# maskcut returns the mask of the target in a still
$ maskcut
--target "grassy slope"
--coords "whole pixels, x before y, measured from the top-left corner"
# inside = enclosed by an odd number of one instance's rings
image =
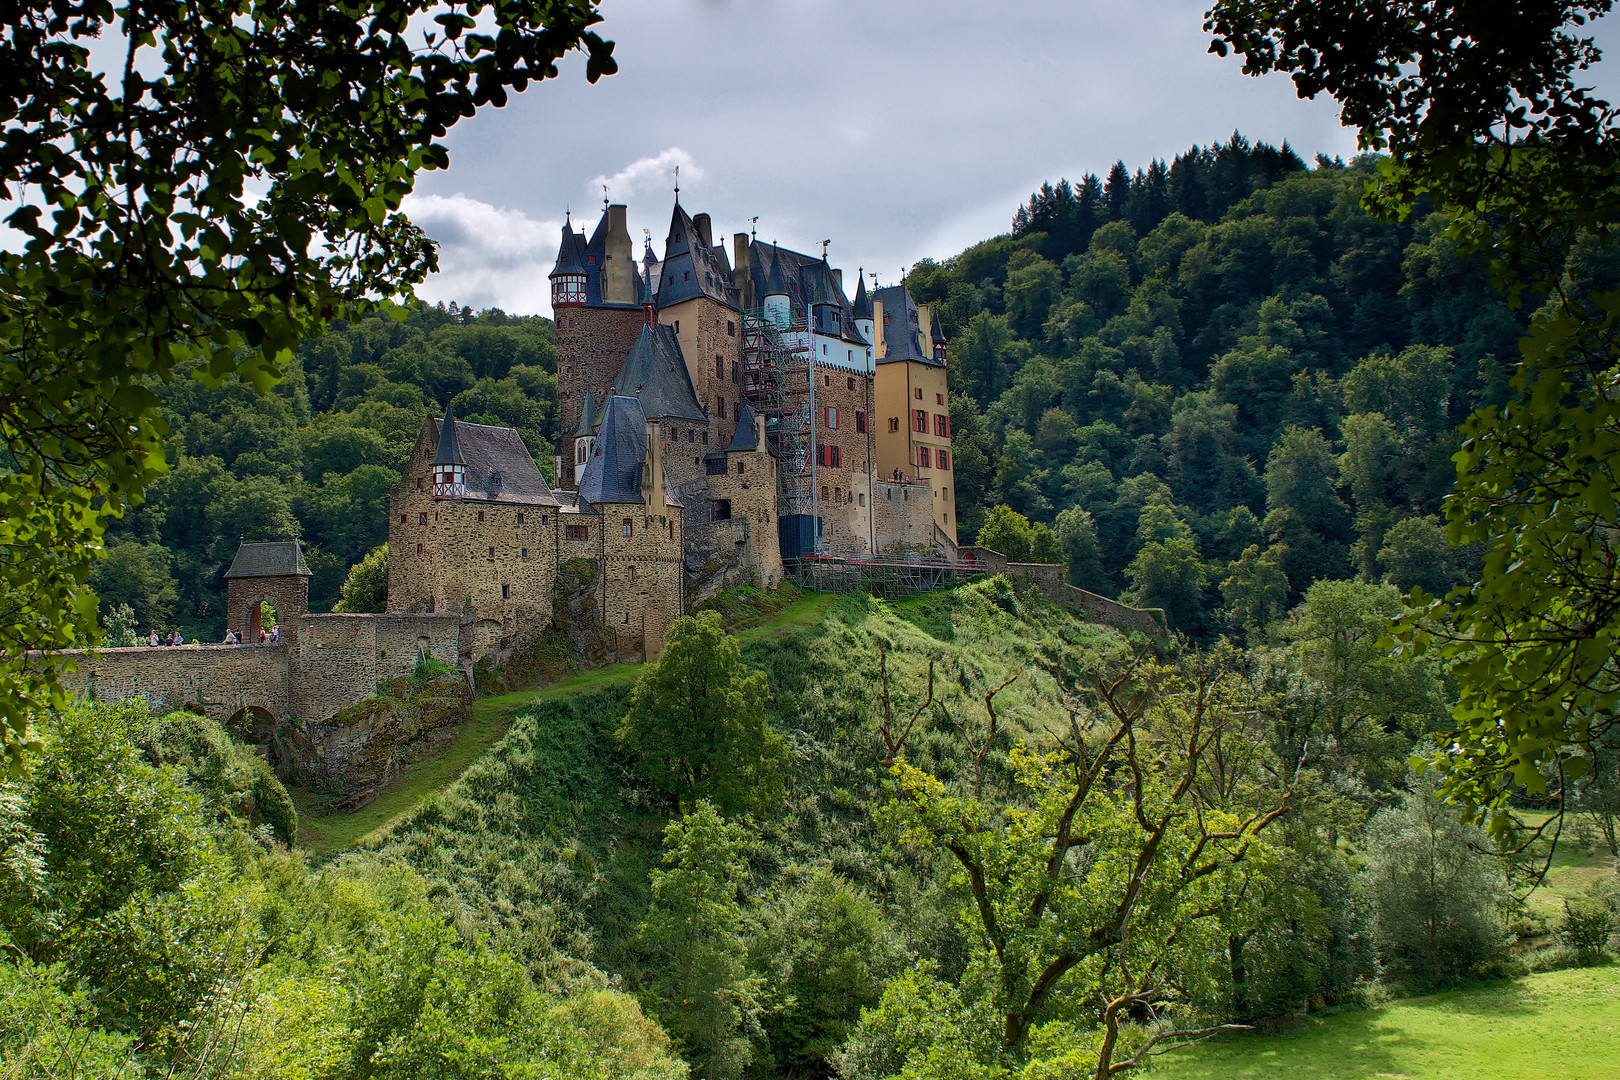
[[[1571,1080],[1606,1080],[1620,1073],[1620,966],[1557,972],[1400,1002],[1382,1008],[1309,1020],[1298,1030],[1284,1035],[1241,1035],[1175,1052],[1162,1059],[1149,1075],[1166,1080],[1239,1080],[1269,1078],[1292,1080],[1344,1080],[1367,1077],[1407,1077],[1425,1080],[1517,1080],[1524,1077],[1553,1077]]]
[[[924,687],[929,659],[936,661],[937,693],[976,728],[982,721],[982,687],[1020,676],[997,700],[1006,733],[1048,730],[1064,716],[1056,673],[1072,674],[1102,651],[1123,646],[1116,633],[1079,622],[1035,598],[1016,595],[1004,582],[988,582],[893,605],[862,596],[808,596],[742,637],[745,662],[765,672],[770,682],[767,713],[789,743],[785,801],[756,811],[760,842],[750,853],[758,890],[817,866],[834,869],[884,903],[900,905],[890,916],[919,950],[950,930],[959,901],[930,899],[943,885],[879,856],[871,813],[880,781],[882,746],[872,726],[879,689],[878,654],[887,648],[899,719],[911,714]],[[622,679],[571,692],[561,685],[512,707],[509,731],[450,784],[362,845],[388,860],[400,860],[424,873],[444,909],[459,924],[486,931],[542,978],[566,974],[576,958],[587,958],[611,973],[635,969],[632,930],[644,910],[648,871],[657,853],[665,809],[652,803],[613,737],[631,684]],[[946,772],[962,759],[960,736],[947,724],[923,721],[906,749],[912,759]]]
[[[291,788],[300,814],[300,845],[320,857],[379,837],[418,808],[426,798],[457,780],[470,764],[506,734],[516,713],[537,702],[633,681],[641,665],[621,664],[582,672],[543,689],[517,692],[476,700],[471,716],[440,755],[408,766],[373,801],[354,813],[323,812],[319,795],[301,788]],[[764,624],[741,633],[747,642],[813,624],[825,615],[835,596],[809,594],[780,611]]]

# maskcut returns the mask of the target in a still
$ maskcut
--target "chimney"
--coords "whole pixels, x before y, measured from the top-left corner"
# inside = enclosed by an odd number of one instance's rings
[[[699,213],[693,217],[693,223],[705,249],[712,249],[713,245],[711,230],[711,223],[710,216],[706,213]]]
[[[627,207],[622,204],[610,205],[607,211],[607,233],[605,247],[605,263],[602,273],[602,297],[610,302],[632,304],[636,301],[636,271],[631,240],[627,225]]]
[[[843,289],[842,282],[842,270],[834,267],[831,271],[833,281],[836,288],[841,294]]]

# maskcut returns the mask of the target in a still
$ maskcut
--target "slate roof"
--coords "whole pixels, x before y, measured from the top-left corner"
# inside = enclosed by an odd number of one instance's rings
[[[555,265],[548,277],[553,278],[569,274],[585,274],[586,270],[583,261],[583,250],[586,238],[573,232],[570,217],[562,227],[558,258]]]
[[[642,487],[646,455],[646,418],[637,399],[618,395],[609,398],[595,445],[578,486],[578,498],[582,504],[612,504],[645,503]]]
[[[631,305],[604,301],[602,294],[602,271],[605,260],[605,249],[610,226],[608,209],[604,208],[603,214],[588,241],[582,229],[578,234],[574,232],[569,221],[564,222],[557,264],[548,276],[553,279],[563,274],[583,274],[586,278],[586,306],[626,307]]]
[[[557,506],[557,500],[536,466],[532,456],[516,429],[452,420],[454,436],[466,466],[464,480],[467,500],[542,506]],[[435,439],[442,443],[444,420],[433,418]]]
[[[755,414],[748,402],[744,401],[736,421],[737,426],[726,452],[754,451],[758,448]]]
[[[302,555],[300,543],[296,540],[260,543],[242,543],[225,575],[226,579],[300,576],[312,576]]]
[[[794,310],[813,312],[813,331],[864,347],[870,344],[855,323],[857,317],[825,260],[777,246],[756,241],[749,246],[748,268],[756,297],[787,295]]]
[[[440,426],[440,436],[432,465],[466,465],[458,446],[457,427],[450,404],[447,400],[445,414]]]
[[[672,327],[662,324],[644,324],[625,362],[613,382],[614,393],[637,400],[644,416],[656,419],[680,419],[705,424],[709,418],[698,401],[678,340]]]
[[[923,352],[916,304],[903,284],[876,290],[872,298],[883,306],[885,325],[874,327],[874,333],[884,335],[886,354],[877,362],[884,363],[911,361],[943,367],[945,363]]]
[[[864,283],[864,269],[860,268],[858,272],[859,278],[857,289],[852,305],[852,317],[856,320],[871,320],[873,316],[873,306]]]
[[[678,202],[674,208],[664,257],[656,278],[657,302],[661,308],[705,295],[735,309],[738,303],[730,269],[724,258],[723,249],[706,246],[692,220]]]
[[[596,413],[593,392],[587,387],[581,410],[580,421],[575,433],[575,438],[582,438],[591,436],[595,427]]]
[[[931,311],[931,327],[930,329],[932,341],[937,345],[946,341],[946,339],[937,315]]]

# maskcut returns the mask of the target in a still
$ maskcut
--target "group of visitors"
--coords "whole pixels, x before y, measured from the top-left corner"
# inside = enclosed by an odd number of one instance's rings
[[[167,647],[184,645],[184,639],[178,630],[162,636],[155,630],[150,631],[147,643],[149,647],[157,647],[162,646]]]
[[[267,632],[262,626],[258,631],[258,644],[279,644],[279,627],[273,627]],[[243,638],[233,629],[228,629],[223,643],[227,645],[235,645],[244,644]]]

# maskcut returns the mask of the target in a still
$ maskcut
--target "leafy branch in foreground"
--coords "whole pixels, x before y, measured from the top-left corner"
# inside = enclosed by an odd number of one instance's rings
[[[1449,230],[1461,250],[1483,256],[1512,305],[1541,297],[1506,403],[1480,408],[1464,425],[1455,492],[1447,502],[1448,536],[1456,544],[1480,543],[1487,551],[1479,582],[1439,600],[1416,592],[1417,613],[1397,624],[1397,637],[1420,648],[1435,643],[1454,663],[1463,687],[1452,733],[1432,758],[1446,773],[1443,794],[1486,820],[1499,841],[1517,828],[1506,802],[1515,791],[1548,792],[1548,776],[1574,781],[1590,768],[1595,746],[1614,725],[1620,682],[1613,645],[1620,630],[1620,536],[1614,463],[1620,459],[1620,346],[1615,334],[1620,295],[1599,290],[1580,296],[1572,284],[1582,261],[1611,243],[1620,200],[1620,139],[1615,110],[1576,81],[1601,55],[1584,26],[1613,9],[1612,0],[1542,0],[1505,6],[1422,0],[1380,5],[1347,0],[1218,0],[1206,16],[1214,53],[1241,52],[1247,73],[1289,72],[1302,97],[1330,93],[1366,148],[1390,151],[1363,204],[1386,217],[1404,217],[1425,193],[1453,220]]]
[[[1049,750],[1017,746],[1008,755],[1013,794],[1007,802],[983,796],[982,778],[969,779],[965,794],[901,759],[892,766],[897,796],[883,812],[905,842],[950,853],[971,902],[963,918],[976,939],[970,979],[983,985],[976,1006],[981,1027],[994,1015],[993,1057],[1008,1068],[1053,1052],[1069,1058],[1084,1046],[1086,1071],[1102,1080],[1143,1063],[1153,1053],[1233,1026],[1179,1024],[1178,1008],[1191,1000],[1208,958],[1223,947],[1217,918],[1265,840],[1263,833],[1288,810],[1298,775],[1269,752],[1230,649],[1224,647],[1171,665],[1141,656],[1101,676],[1068,713],[1067,727]],[[989,729],[996,725],[992,693],[986,696]],[[960,1006],[964,1028],[974,1010]],[[1054,1038],[1053,1025],[1072,1033]]]
[[[30,664],[25,653],[91,643],[97,635],[88,578],[107,520],[122,514],[164,470],[162,422],[149,384],[185,366],[212,384],[233,377],[263,388],[276,381],[295,347],[336,317],[351,318],[405,296],[437,266],[432,243],[399,211],[419,172],[448,164],[442,138],[457,121],[557,73],[556,60],[575,48],[586,53],[590,81],[616,70],[611,44],[589,29],[600,20],[592,0],[351,0],[298,5],[280,0],[34,0],[11,7],[0,32],[0,198],[16,205],[5,222],[24,236],[22,250],[0,253],[0,739],[11,768],[19,763],[30,714],[62,701],[53,661]],[[88,46],[97,39],[119,46],[117,70],[99,71]]]

